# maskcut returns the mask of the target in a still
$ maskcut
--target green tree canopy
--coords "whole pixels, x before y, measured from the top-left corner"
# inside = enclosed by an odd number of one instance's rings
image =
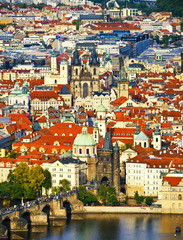
[[[136,204],[140,204],[144,201],[144,197],[143,196],[139,196],[138,191],[136,191],[135,194],[134,199],[135,197],[136,203]]]
[[[8,158],[15,159],[17,158],[18,153],[13,150],[7,155]]]
[[[37,196],[40,190],[41,190],[42,184],[43,184],[45,180],[44,171],[41,166],[37,165],[32,167],[29,169],[29,180],[30,184],[29,185],[37,194]]]
[[[60,180],[59,184],[60,184],[62,188],[62,192],[66,192],[71,190],[71,185],[70,181],[67,180],[67,179],[64,179]]]
[[[46,190],[46,191],[50,189],[52,186],[52,180],[51,173],[46,169],[45,171],[44,169],[44,173],[43,171],[45,179],[42,185]]]
[[[146,205],[151,206],[154,201],[152,197],[147,197],[145,200]]]

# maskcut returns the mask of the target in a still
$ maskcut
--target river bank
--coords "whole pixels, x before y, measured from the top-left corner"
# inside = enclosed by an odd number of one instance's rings
[[[162,208],[152,207],[141,207],[131,206],[133,207],[127,206],[84,206],[84,213],[118,213],[132,213],[145,214],[143,213],[152,214],[161,214],[162,212]]]

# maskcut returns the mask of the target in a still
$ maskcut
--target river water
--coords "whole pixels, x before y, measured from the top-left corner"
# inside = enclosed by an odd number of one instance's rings
[[[84,216],[82,220],[71,220],[68,224],[64,221],[58,221],[56,222],[58,226],[48,228],[46,227],[41,227],[33,228],[31,233],[29,237],[25,237],[24,239],[37,240],[174,240],[175,230],[176,226],[180,226],[183,231],[183,215],[166,215],[132,214],[90,214]],[[183,239],[183,232],[182,233],[177,233],[176,239],[179,240]]]

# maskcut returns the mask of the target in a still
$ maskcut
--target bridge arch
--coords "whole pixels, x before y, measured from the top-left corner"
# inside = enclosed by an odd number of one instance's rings
[[[11,236],[11,221],[9,217],[7,217],[2,221],[2,225],[6,227],[7,231],[7,236],[9,240]]]
[[[31,228],[31,220],[30,213],[28,210],[24,212],[21,214],[21,217],[27,221],[27,229],[30,230]]]
[[[42,212],[43,212],[47,214],[47,222],[49,225],[50,221],[49,219],[50,213],[51,208],[49,204],[47,204],[43,207]]]
[[[63,201],[63,206],[66,210],[66,215],[68,220],[72,219],[71,218],[71,212],[72,214],[71,208],[71,204],[68,200],[64,200],[66,201]]]

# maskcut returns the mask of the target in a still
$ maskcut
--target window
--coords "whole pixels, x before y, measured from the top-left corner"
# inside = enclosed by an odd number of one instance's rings
[[[61,171],[63,171],[63,168],[58,169]]]
[[[56,168],[53,168],[52,171],[56,171]]]
[[[56,174],[51,175],[54,177],[56,177]]]
[[[71,178],[71,175],[66,176],[69,178]]]
[[[86,149],[86,154],[89,154],[89,149]]]
[[[68,169],[68,172],[71,172],[71,169]]]
[[[146,148],[146,142],[144,142],[144,148]]]
[[[51,181],[54,183],[56,183],[56,180]]]
[[[178,196],[178,200],[182,200],[182,195],[180,193]]]
[[[94,68],[93,73],[93,75],[96,75],[96,68]]]
[[[55,80],[55,84],[57,84],[57,80]]]
[[[75,70],[76,75],[78,75],[78,69]]]
[[[82,154],[82,149],[79,149],[79,154]]]
[[[63,174],[60,174],[59,177],[63,177]]]
[[[158,138],[156,138],[156,142],[158,142]]]

